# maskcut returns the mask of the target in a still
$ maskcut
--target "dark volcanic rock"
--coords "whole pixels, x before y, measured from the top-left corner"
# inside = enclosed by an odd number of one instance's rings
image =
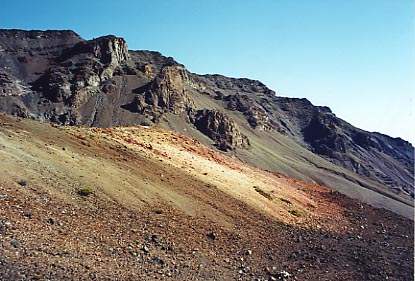
[[[106,36],[94,40],[81,42],[70,48],[65,49],[63,53],[57,60],[60,63],[50,67],[40,78],[33,83],[33,89],[38,92],[43,93],[43,96],[53,102],[63,102],[75,107],[79,107],[84,103],[93,95],[100,92],[100,86],[105,82],[113,77],[115,71],[119,70],[129,57],[127,45],[123,39],[112,36]]]
[[[388,186],[392,190],[399,190],[410,194],[413,190],[413,178],[414,152],[413,147],[409,143],[398,138],[394,139],[390,137],[376,133],[369,133],[356,128],[342,120],[336,117],[330,112],[317,109],[314,113],[308,124],[302,130],[305,142],[310,145],[312,151],[322,156],[335,163],[359,174]],[[384,154],[399,161],[392,161],[385,159]]]
[[[218,95],[217,97],[226,101],[228,101],[226,108],[229,110],[242,112],[246,117],[249,124],[252,128],[257,129],[268,130],[275,129],[275,125],[269,119],[268,115],[262,107],[255,105],[255,101],[248,96],[249,95],[243,94],[244,95],[238,94],[230,95],[225,97]]]
[[[336,118],[332,115],[327,115],[323,114],[318,110],[316,110],[308,125],[302,130],[305,142],[311,146],[315,152],[321,155],[326,155],[335,158],[337,153],[346,153],[346,145],[344,141],[338,131],[337,128],[338,123]]]
[[[214,110],[200,110],[195,114],[193,122],[196,128],[204,134],[215,141],[215,145],[221,150],[226,151],[231,150],[235,147],[245,147],[249,146],[249,142],[248,138],[239,131],[238,127],[234,121],[227,115],[222,112]]]
[[[67,30],[57,31],[40,31],[36,30],[26,31],[13,29],[9,30],[0,29],[0,58],[2,69],[19,79],[25,82],[31,82],[43,72],[50,65],[50,60],[61,55],[66,48],[70,47],[83,40],[81,37],[72,31]]]

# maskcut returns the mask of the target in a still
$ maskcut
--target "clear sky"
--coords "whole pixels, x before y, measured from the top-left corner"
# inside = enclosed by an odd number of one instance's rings
[[[115,1],[101,0],[41,1],[15,0],[1,2],[0,28],[37,29],[72,29],[86,39],[111,34],[126,38],[130,49],[137,50],[143,49],[159,51],[165,55],[173,57],[192,71],[200,74],[217,73],[233,77],[245,77],[259,80],[282,96],[308,98],[314,105],[328,105],[337,116],[360,128],[370,131],[377,131],[396,137],[402,137],[415,145],[415,1],[411,0],[211,0],[166,0],[162,1],[122,0]]]

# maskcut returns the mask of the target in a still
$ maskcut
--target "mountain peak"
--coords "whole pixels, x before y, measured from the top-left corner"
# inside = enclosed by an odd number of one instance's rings
[[[114,64],[118,65],[125,61],[129,59],[128,48],[126,41],[122,38],[116,37],[112,35],[108,35],[94,39],[80,42],[71,49],[66,52],[73,56],[81,54],[93,54],[97,58],[104,64]]]

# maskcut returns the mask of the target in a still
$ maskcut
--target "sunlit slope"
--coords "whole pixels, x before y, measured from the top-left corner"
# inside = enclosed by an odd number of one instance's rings
[[[127,206],[142,208],[148,205],[167,204],[190,215],[222,218],[226,222],[226,213],[220,213],[216,207],[221,202],[221,198],[211,197],[211,192],[217,190],[242,202],[275,219],[294,224],[298,223],[312,226],[328,220],[327,227],[331,228],[330,223],[333,218],[325,214],[339,208],[333,204],[315,196],[320,193],[327,193],[331,191],[316,184],[308,184],[276,174],[257,169],[217,152],[182,134],[158,128],[142,127],[133,127],[106,129],[71,127],[56,127],[23,119],[19,121],[2,115],[1,140],[2,173],[4,178],[16,180],[23,179],[41,185],[49,191],[67,201],[71,201],[76,191],[85,186],[93,188],[98,196],[103,196]],[[341,216],[341,211],[337,211],[335,216]]]
[[[233,152],[242,162],[249,163],[264,170],[272,171],[312,183],[322,184],[353,198],[359,199],[376,207],[388,209],[405,216],[411,218],[413,217],[413,204],[410,197],[394,193],[377,183],[330,162],[302,147],[289,138],[273,131],[262,131],[254,130],[243,121],[244,117],[241,113],[235,112],[227,112],[239,124],[241,132],[248,137],[251,143],[248,149],[237,149]],[[184,116],[168,115],[165,122],[161,123],[164,127],[178,131],[195,138],[205,145],[212,145],[212,141],[204,135],[198,131],[193,126],[186,122]],[[220,105],[208,98],[201,96],[197,99],[200,106],[216,109],[220,109]]]

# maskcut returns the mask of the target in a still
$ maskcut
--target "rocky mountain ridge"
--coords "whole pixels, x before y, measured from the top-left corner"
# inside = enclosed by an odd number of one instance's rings
[[[309,165],[336,175],[340,175],[348,181],[409,205],[413,205],[414,179],[414,149],[411,144],[399,138],[393,138],[377,133],[370,133],[359,129],[336,117],[329,108],[312,105],[308,100],[280,97],[259,81],[231,78],[218,75],[199,75],[192,73],[172,58],[164,57],[160,53],[147,51],[129,51],[124,39],[113,36],[106,36],[91,40],[84,40],[72,31],[38,31],[0,30],[0,111],[19,116],[58,124],[106,127],[137,124],[150,125],[156,124],[173,128],[180,125],[192,136],[214,145],[219,149],[231,153],[247,162],[255,162],[260,147],[270,146],[277,151],[286,138],[293,140],[299,146],[320,156],[334,165],[307,159]],[[300,168],[283,170],[290,175],[306,174],[305,170],[297,172]],[[306,180],[315,180],[328,185],[324,176],[315,177],[309,176]],[[271,164],[262,168],[281,172],[280,167]],[[266,135],[275,140],[270,143],[263,143]]]

